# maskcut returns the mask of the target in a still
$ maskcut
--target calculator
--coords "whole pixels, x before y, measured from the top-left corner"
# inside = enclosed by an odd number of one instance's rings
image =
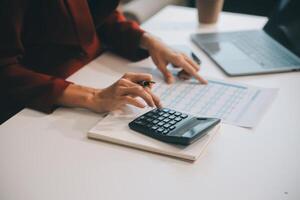
[[[208,133],[208,131],[219,123],[220,123],[220,119],[214,118],[197,117],[192,115],[190,115],[167,108],[156,108],[138,117],[129,123],[129,127],[133,130],[164,142],[177,144],[184,145],[189,145]]]

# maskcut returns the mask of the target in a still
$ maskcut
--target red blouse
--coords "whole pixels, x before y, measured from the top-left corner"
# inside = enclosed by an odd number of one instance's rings
[[[55,100],[70,83],[64,79],[99,55],[103,50],[104,45],[120,55],[133,60],[141,59],[147,57],[147,52],[139,48],[139,41],[143,32],[136,23],[125,20],[124,16],[115,10],[120,0],[97,0],[93,8],[94,13],[91,14],[87,0],[44,0],[40,1],[26,0],[0,0],[0,76],[1,98],[1,113],[5,112],[9,112],[25,106],[45,112],[51,112],[54,107]]]

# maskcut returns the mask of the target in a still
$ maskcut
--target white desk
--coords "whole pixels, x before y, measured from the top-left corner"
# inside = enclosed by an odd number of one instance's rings
[[[86,132],[101,119],[100,115],[85,110],[61,108],[49,116],[26,108],[0,127],[0,200],[7,200],[113,200],[123,199],[138,200],[170,199],[175,200],[189,199],[218,200],[300,200],[300,157],[300,73],[279,74],[234,78],[234,80],[265,87],[275,87],[280,88],[279,94],[257,128],[252,130],[236,127],[224,124],[221,132],[209,146],[204,155],[196,163],[191,163],[96,141],[86,139]],[[265,18],[252,16],[223,13],[218,26],[204,26],[199,28],[196,22],[196,10],[171,6],[165,9],[145,24],[145,28],[171,44],[188,43],[192,45],[189,40],[189,33],[203,31],[261,28],[265,22]],[[139,66],[151,65],[149,60],[134,64],[106,53],[73,75],[70,80],[87,85],[101,87],[109,85],[126,71],[137,70]],[[228,79],[204,54],[198,51],[202,55],[203,63],[202,75]]]

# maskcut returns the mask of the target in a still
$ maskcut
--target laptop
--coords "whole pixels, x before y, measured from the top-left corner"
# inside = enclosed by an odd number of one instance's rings
[[[267,23],[262,30],[257,30],[241,31],[217,33],[195,34],[191,36],[192,41],[208,55],[227,75],[232,76],[251,75],[258,74],[282,72],[296,71],[300,71],[300,11],[299,13],[300,4],[300,0],[284,0],[279,2]]]

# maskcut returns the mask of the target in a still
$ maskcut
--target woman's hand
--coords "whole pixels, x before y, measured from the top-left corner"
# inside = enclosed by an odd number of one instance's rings
[[[175,79],[170,71],[168,71],[167,66],[170,62],[173,66],[178,67],[183,69],[179,73],[179,78],[185,79],[189,79],[192,76],[197,79],[200,83],[206,84],[208,82],[197,73],[200,69],[198,65],[191,59],[189,57],[182,53],[177,52],[168,47],[163,43],[157,39],[147,33],[146,33],[142,36],[141,43],[141,47],[147,49],[153,61],[158,68],[162,73],[164,76],[167,83],[173,83]]]
[[[159,98],[154,95],[151,91],[151,88],[146,87],[144,88],[136,83],[143,80],[148,81],[152,81],[152,77],[150,74],[136,73],[126,73],[124,76],[112,85],[104,89],[96,91],[93,98],[91,100],[90,109],[99,112],[104,112],[114,110],[119,108],[125,105],[125,104],[129,104],[140,108],[144,108],[146,104],[151,107],[161,107],[160,103]],[[144,103],[137,98],[137,97],[141,98],[145,103]]]
[[[151,88],[147,87],[142,87],[136,83],[143,80],[148,81],[152,81],[152,76],[148,74],[138,73],[126,73],[123,77],[110,86],[104,89],[94,89],[76,85],[71,85],[64,91],[63,95],[59,98],[57,103],[60,105],[75,107],[81,107],[89,109],[96,112],[106,112],[118,109],[127,104],[129,104],[141,108],[145,108],[146,104],[151,107],[161,107],[161,105],[158,97],[157,97],[151,92]]]

